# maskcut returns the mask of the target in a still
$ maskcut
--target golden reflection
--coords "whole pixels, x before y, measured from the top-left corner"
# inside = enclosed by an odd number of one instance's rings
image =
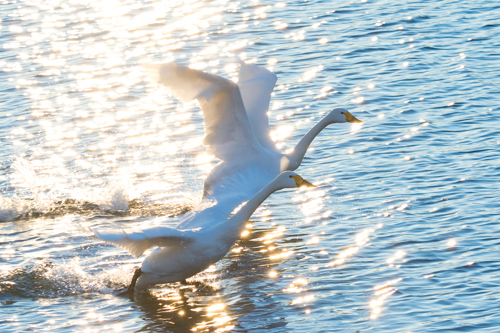
[[[381,314],[382,308],[386,298],[395,293],[398,290],[393,286],[404,279],[398,278],[388,281],[387,283],[375,286],[374,289],[375,290],[374,295],[370,302],[371,313],[370,318],[375,320]]]
[[[369,241],[369,235],[374,232],[374,229],[369,228],[371,229],[366,229],[356,235],[355,240],[355,241],[358,246],[362,246],[366,245]]]
[[[288,27],[288,24],[280,21],[276,21],[274,22],[275,28],[275,29],[280,30],[284,29]]]
[[[364,123],[353,123],[351,124],[350,133],[353,134],[359,132],[361,128],[362,128]]]
[[[307,240],[306,245],[318,244],[319,243],[319,239],[318,237],[315,237],[311,238],[308,242]]]
[[[387,262],[391,268],[392,266],[393,268],[395,260],[402,259],[406,254],[406,252],[401,250],[400,250],[396,252],[394,256],[393,256],[388,259],[387,258]]]
[[[208,285],[202,280],[195,284],[177,287],[172,289],[167,287],[152,290],[147,294],[136,295],[135,300],[136,304],[144,311],[147,316],[162,325],[167,324],[171,327],[175,327],[183,331],[204,332],[208,331],[217,332],[225,332],[234,329],[233,319],[228,310],[226,305],[219,296],[218,292]]]
[[[286,229],[287,228],[283,226],[279,226],[277,229],[264,235],[265,236],[261,238],[258,240],[264,242],[264,244],[268,244],[268,243],[272,242],[273,239],[280,237],[283,235]]]
[[[268,58],[267,64],[272,66],[276,64],[278,61],[276,58],[270,58],[269,60]]]
[[[325,267],[334,267],[339,266],[345,263],[346,259],[354,255],[359,251],[361,247],[366,246],[369,242],[370,238],[369,237],[375,230],[370,228],[362,231],[355,236],[355,241],[357,246],[349,247],[339,252],[336,259],[328,263]]]
[[[272,254],[269,258],[272,260],[275,260],[287,258],[291,256],[294,252],[290,250],[286,249],[282,249],[284,250],[280,253],[273,255]]]
[[[243,249],[243,247],[235,247],[237,248],[233,248],[231,251],[235,253],[240,253]]]
[[[363,104],[365,100],[363,96],[359,96],[359,97],[352,99],[351,101],[356,104]]]
[[[320,71],[323,69],[323,65],[320,65],[320,66],[313,68],[309,70],[304,73],[303,78],[298,82],[304,81],[308,81],[315,77],[319,71]]]
[[[314,295],[306,295],[308,296],[299,297],[295,299],[291,302],[291,305],[302,304],[310,302],[314,299]]]

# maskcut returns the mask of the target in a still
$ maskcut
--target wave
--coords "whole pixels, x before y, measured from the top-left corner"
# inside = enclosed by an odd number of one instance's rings
[[[137,266],[131,264],[121,265],[114,267],[106,267],[102,271],[94,273],[88,273],[82,267],[78,256],[62,264],[58,264],[44,259],[23,268],[18,268],[8,271],[0,271],[0,299],[13,296],[28,298],[53,298],[88,293],[121,294],[127,289]],[[219,273],[215,265],[210,268],[188,279],[189,285],[205,291],[215,291],[221,289]],[[149,290],[146,294],[160,294],[166,291],[161,287],[167,285],[172,286],[172,284],[160,285],[153,290]]]
[[[114,205],[98,203],[82,200],[72,199],[56,200],[49,203],[45,202],[43,205],[39,205],[36,200],[30,199],[8,198],[0,195],[0,222],[5,222],[34,219],[35,218],[51,218],[64,215],[73,214],[79,214],[83,215],[92,214],[101,214],[119,216],[139,216],[143,217],[154,216],[164,216],[171,217],[186,213],[192,210],[195,206],[195,202],[188,199],[184,201],[164,203],[145,203],[138,199],[127,201],[118,208]]]
[[[77,257],[64,264],[58,264],[45,260],[26,267],[0,273],[0,295],[4,294],[21,297],[52,298],[93,292],[110,293],[121,291],[127,288],[133,273],[134,268],[130,266],[107,269],[102,272],[93,274],[85,272],[82,268],[78,257]]]
[[[19,192],[10,197],[0,194],[0,222],[16,221],[44,217],[50,218],[70,214],[102,214],[120,216],[139,216],[143,217],[152,216],[174,216],[185,213],[193,209],[197,202],[192,197],[182,197],[178,200],[165,203],[150,203],[148,198],[135,198],[131,200],[126,186],[117,185],[105,186],[101,188],[89,187],[82,184],[77,188],[66,183],[68,176],[62,177],[59,181],[55,180],[47,181],[38,175],[30,162],[22,158],[18,158],[10,166],[18,177],[20,183],[10,187],[19,189]]]

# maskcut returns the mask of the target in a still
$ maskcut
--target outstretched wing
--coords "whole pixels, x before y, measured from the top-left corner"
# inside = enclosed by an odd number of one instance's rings
[[[143,254],[147,249],[154,246],[163,247],[173,247],[189,243],[193,241],[193,231],[186,231],[165,227],[152,227],[146,229],[126,231],[127,230],[111,231],[99,231],[95,229],[92,229],[96,237],[106,242],[124,249],[136,258]]]
[[[273,151],[277,151],[276,145],[270,137],[270,133],[267,113],[269,109],[271,94],[277,80],[277,76],[273,73],[262,67],[252,64],[247,64],[241,61],[240,66],[239,80],[238,84],[245,108],[252,128],[257,139],[263,147]]]
[[[180,100],[185,103],[196,99],[199,103],[204,116],[205,132],[204,144],[209,146],[208,153],[216,156],[226,162],[243,158],[261,153],[263,149],[256,137],[249,122],[238,86],[231,81],[218,76],[171,63],[159,65],[144,65],[153,81],[165,86]]]

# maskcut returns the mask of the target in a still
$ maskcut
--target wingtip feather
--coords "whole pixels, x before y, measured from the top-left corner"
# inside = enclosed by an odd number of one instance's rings
[[[146,72],[146,73],[151,81],[157,84],[161,83],[160,82],[161,74],[160,76],[161,70],[161,66],[163,65],[156,64],[152,64],[148,63],[146,64],[142,64],[142,66]]]
[[[135,258],[139,257],[144,253],[146,249],[145,249],[134,241],[127,241],[127,236],[125,232],[121,230],[119,232],[113,231],[100,231],[95,228],[90,228],[93,233],[94,233],[95,237],[109,244],[123,248],[125,250]]]

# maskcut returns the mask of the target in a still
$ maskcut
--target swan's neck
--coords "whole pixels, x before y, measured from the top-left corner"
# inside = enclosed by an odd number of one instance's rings
[[[275,181],[272,181],[249,200],[236,214],[226,221],[223,225],[223,234],[233,241],[239,238],[246,224],[251,216],[254,212],[266,198],[274,192],[282,188],[283,187],[278,186]]]
[[[328,125],[333,123],[325,117],[310,129],[303,137],[296,146],[293,151],[287,155],[290,162],[287,170],[293,171],[299,167],[307,150],[311,143],[318,134]]]

